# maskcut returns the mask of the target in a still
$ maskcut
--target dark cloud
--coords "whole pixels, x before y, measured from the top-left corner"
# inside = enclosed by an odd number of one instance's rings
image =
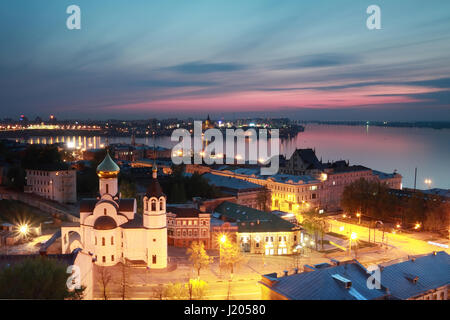
[[[160,88],[169,88],[190,87],[208,87],[218,85],[218,83],[217,82],[205,81],[185,81],[165,80],[144,80],[132,83],[132,85],[138,86]]]
[[[283,64],[279,65],[278,68],[283,69],[315,68],[328,67],[347,65],[357,63],[361,61],[360,57],[356,55],[343,54],[333,53],[327,53],[323,54],[309,55],[304,56],[294,59],[290,62]]]
[[[238,71],[246,69],[245,65],[234,63],[215,63],[193,62],[176,65],[166,69],[182,73],[191,74],[201,74],[219,72],[229,72]]]
[[[450,78],[438,78],[440,79],[425,80],[421,81],[417,81],[407,82],[406,84],[429,87],[440,88],[449,88],[450,90]]]

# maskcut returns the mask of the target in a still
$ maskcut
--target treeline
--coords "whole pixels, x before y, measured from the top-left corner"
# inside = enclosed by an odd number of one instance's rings
[[[167,197],[167,203],[183,203],[195,197],[210,198],[216,198],[223,195],[217,187],[209,185],[207,180],[197,173],[190,175],[185,175],[184,172],[185,167],[182,165],[174,166],[172,168],[172,174],[166,177],[159,179],[162,188]]]
[[[3,141],[0,141],[0,159],[9,164],[8,171],[6,175],[7,179],[4,183],[8,186],[23,191],[23,189],[26,184],[26,169],[36,169],[51,166],[64,166],[64,160],[70,161],[71,155],[66,154],[66,152],[60,152],[56,146],[52,145],[30,145],[22,152],[13,152],[7,147]]]
[[[406,225],[408,224],[412,225],[418,222],[423,224],[424,229],[432,231],[439,231],[446,227],[450,221],[450,206],[448,202],[444,201],[439,197],[431,195],[426,195],[418,191],[406,197],[399,197],[394,193],[384,184],[374,181],[368,181],[364,179],[360,179],[345,187],[341,201],[341,207],[345,212],[352,213],[360,212],[363,216],[390,221],[394,220],[399,221]]]

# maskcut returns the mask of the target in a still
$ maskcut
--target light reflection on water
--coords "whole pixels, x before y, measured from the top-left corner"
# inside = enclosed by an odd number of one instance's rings
[[[412,187],[414,183],[414,168],[418,167],[417,187],[423,189],[428,188],[423,181],[428,178],[432,180],[431,187],[450,188],[450,150],[449,146],[450,136],[450,129],[438,130],[422,128],[398,128],[384,127],[320,125],[308,124],[304,132],[298,134],[295,138],[282,140],[280,146],[280,153],[289,157],[296,148],[312,148],[316,150],[317,157],[324,161],[341,160],[349,160],[351,164],[360,164],[378,170],[386,172],[392,172],[396,169],[403,177],[403,186]],[[82,149],[102,148],[107,142],[105,137],[67,136],[65,137],[31,137],[26,142],[37,144],[63,143]],[[169,148],[173,147],[176,143],[171,141],[169,137],[147,137],[145,138],[136,138],[136,143],[152,146],[154,143],[158,146]],[[108,143],[131,143],[131,137],[108,137]]]

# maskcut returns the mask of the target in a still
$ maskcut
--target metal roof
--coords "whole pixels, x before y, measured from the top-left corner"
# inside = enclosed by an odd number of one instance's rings
[[[450,283],[450,260],[449,256],[444,250],[435,254],[431,254],[419,257],[412,258],[407,261],[383,267],[381,273],[381,283],[388,288],[393,296],[399,299],[407,299],[448,284]]]
[[[369,275],[364,267],[356,261],[351,262],[340,265],[292,275],[276,278],[272,273],[271,277],[273,282],[271,289],[280,294],[292,300],[372,300],[383,299],[388,296],[387,290],[382,285],[381,289],[369,289],[366,283]]]

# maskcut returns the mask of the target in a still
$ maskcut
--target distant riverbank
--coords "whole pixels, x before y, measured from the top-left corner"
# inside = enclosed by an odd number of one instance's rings
[[[420,128],[443,129],[450,129],[450,121],[438,122],[402,122],[380,121],[330,121],[313,120],[309,121],[299,121],[299,123],[306,124],[312,124],[333,125],[356,126],[364,126],[368,125],[373,126],[389,127],[408,128]]]

